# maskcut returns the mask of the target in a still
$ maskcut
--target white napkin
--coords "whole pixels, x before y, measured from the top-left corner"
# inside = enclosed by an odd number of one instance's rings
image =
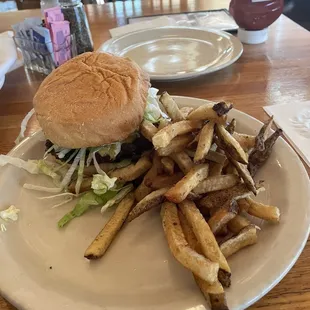
[[[283,104],[271,106],[264,107],[264,109],[270,116],[273,115],[274,116],[274,120],[278,127],[282,129],[286,137],[290,142],[293,146],[298,154],[302,157],[310,168],[310,101],[306,102],[296,103]]]
[[[158,27],[171,26],[177,25],[176,24],[176,22],[172,19],[166,16],[163,16],[158,18],[147,21],[131,24],[115,28],[109,30],[111,35],[111,37],[121,36],[130,32]]]
[[[0,89],[1,89],[4,83],[5,77],[5,75],[10,69],[13,65],[17,59],[17,54],[14,42],[12,37],[14,32],[10,31],[6,31],[8,32],[1,33],[0,36]]]

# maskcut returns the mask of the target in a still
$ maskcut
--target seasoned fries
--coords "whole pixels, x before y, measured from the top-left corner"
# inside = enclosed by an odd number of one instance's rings
[[[227,105],[226,103],[221,102],[217,104],[211,103],[209,103],[205,104],[199,107],[189,114],[187,118],[190,120],[211,120],[219,124],[225,124],[226,122],[226,115],[232,107],[231,105]]]
[[[127,221],[130,222],[144,213],[155,207],[160,205],[164,200],[164,194],[167,192],[168,188],[162,188],[153,192],[152,192],[141,200],[131,211],[128,216]]]
[[[179,203],[184,200],[191,191],[192,190],[203,180],[208,176],[209,166],[208,164],[201,164],[203,165],[198,165],[193,167],[177,184],[170,189],[169,189],[165,195],[165,196],[168,200],[172,202]]]
[[[210,284],[193,274],[195,280],[202,293],[206,299],[210,301],[211,306],[211,310],[215,310],[220,309],[224,310],[226,309],[228,310],[226,298],[225,293],[223,287],[219,281],[212,284]],[[197,239],[186,219],[182,212],[178,212],[179,217],[181,226],[186,239],[189,244],[189,246],[193,249],[198,253],[203,255],[201,247],[199,244]]]
[[[178,152],[180,153],[175,153],[170,155],[171,158],[176,162],[180,169],[184,174],[187,174],[193,166],[194,164],[190,157],[189,156],[186,152]]]
[[[272,147],[281,133],[279,129],[267,138],[272,122],[272,118],[262,127],[257,136],[236,132],[237,121],[233,119],[227,124],[227,115],[233,105],[222,102],[205,104],[195,109],[188,107],[179,108],[175,100],[165,91],[161,96],[159,105],[171,119],[161,118],[157,124],[144,120],[139,127],[143,136],[153,143],[154,149],[146,155],[144,154],[137,163],[119,167],[116,165],[122,163],[106,163],[99,166],[111,177],[116,177],[122,186],[127,182],[135,181],[135,186],[144,176],[143,180],[133,193],[128,194],[119,204],[112,217],[85,252],[85,258],[94,259],[102,257],[125,221],[130,222],[151,209],[160,206],[163,230],[169,247],[174,257],[186,268],[191,271],[198,286],[205,297],[210,302],[211,310],[228,310],[224,288],[231,286],[231,269],[226,259],[242,249],[257,242],[257,230],[261,229],[254,225],[246,216],[250,215],[277,224],[280,219],[280,210],[276,207],[257,202],[249,198],[252,194],[256,195],[259,190],[263,190],[262,182],[255,183],[253,177],[270,155]],[[90,189],[92,178],[87,177],[81,184],[80,192]],[[75,189],[75,181],[67,187],[73,193]],[[90,166],[86,171],[95,171]]]
[[[149,184],[150,187],[155,190],[158,189],[165,187],[171,187],[181,180],[184,175],[182,172],[179,172],[172,175],[161,175],[154,178]]]
[[[224,256],[227,258],[237,252],[243,248],[253,244],[257,243],[257,229],[255,225],[249,225],[241,230],[238,235],[226,241],[222,244],[221,243],[220,248]]]
[[[240,182],[240,180],[239,176],[233,174],[229,174],[227,175],[221,175],[209,177],[204,180],[194,188],[193,192],[197,194],[202,194],[206,193],[211,192],[227,189],[234,186],[238,183]]]
[[[183,116],[185,120],[188,116],[194,109],[193,107],[182,107],[180,110],[183,115]]]
[[[242,134],[235,132],[234,131],[233,135],[232,135],[235,139],[240,145],[245,152],[247,152],[255,146],[256,137],[251,135]]]
[[[172,154],[173,153],[177,153],[183,151],[186,147],[193,139],[192,135],[190,134],[186,134],[188,135],[184,135],[178,136],[172,140],[168,146],[161,148],[160,147],[157,151],[160,156],[168,156]]]
[[[240,145],[234,138],[232,135],[230,135],[223,125],[218,125],[218,123],[215,127],[215,130],[221,145],[219,146],[222,147],[223,145],[224,150],[231,155],[232,158],[241,163],[245,164],[249,163],[248,162],[247,156],[244,151]]]
[[[167,92],[163,92],[159,99],[162,104],[164,107],[168,115],[171,119],[173,121],[180,121],[185,119],[183,114],[180,110],[178,106],[175,102],[174,100]]]
[[[225,190],[223,190],[211,193],[199,201],[199,206],[211,209],[225,204],[228,200],[230,201],[233,199],[237,200],[241,198],[247,197],[251,195],[251,191],[249,191],[245,184],[238,184],[234,186]]]
[[[191,226],[196,237],[198,241],[201,246],[202,251],[205,256],[212,261],[219,263],[219,267],[225,272],[228,277],[223,283],[221,278],[219,278],[221,284],[229,287],[230,283],[229,279],[231,271],[229,266],[225,258],[221,252],[218,245],[216,240],[208,224],[205,220],[200,212],[193,202],[186,200],[181,202],[179,206],[182,212]]]
[[[150,185],[155,178],[163,172],[163,167],[161,161],[161,159],[155,151],[155,153],[153,157],[152,167],[151,168],[145,176],[143,181],[146,186],[151,187]]]
[[[227,159],[225,155],[221,153],[215,151],[209,150],[209,151],[206,156],[205,159],[210,161],[222,164],[224,164],[226,160]]]
[[[178,212],[176,205],[169,202],[165,202],[162,206],[161,212],[163,228],[165,233],[168,244],[171,251],[175,258],[185,267],[191,271],[197,276],[207,282],[211,284],[216,282],[217,280],[219,265],[217,262],[212,262],[191,248],[186,240],[179,221]]]
[[[227,154],[231,163],[232,163],[238,172],[238,173],[243,180],[248,189],[252,191],[255,196],[257,194],[257,190],[255,184],[255,183],[249,171],[248,170],[246,165],[241,164]]]
[[[152,141],[153,136],[158,132],[158,128],[155,127],[151,122],[147,120],[143,120],[143,121],[140,127],[140,130],[143,136],[150,141]]]
[[[280,211],[277,207],[263,204],[264,203],[259,203],[255,201],[250,198],[245,198],[245,201],[247,205],[248,206],[244,207],[244,201],[243,199],[240,203],[241,208],[249,214],[251,215],[270,222],[274,223],[278,223],[280,220]]]
[[[266,162],[270,155],[273,147],[276,141],[282,133],[282,129],[278,129],[265,141],[264,145],[264,149],[265,150],[261,151],[255,149],[250,153],[249,157],[249,161],[248,168],[251,175],[252,176],[254,176],[260,167]]]
[[[114,170],[108,174],[111,177],[115,177],[120,181],[128,182],[136,179],[142,175],[146,172],[151,168],[152,164],[149,159],[145,156],[142,156],[138,161],[136,164],[132,164],[126,167]]]
[[[272,126],[273,122],[273,117],[274,116],[270,117],[268,121],[263,125],[255,139],[255,148],[259,151],[264,151],[265,147],[265,141]]]
[[[229,230],[233,233],[236,234],[237,234],[244,228],[250,225],[251,223],[248,219],[240,214],[237,214],[234,218],[229,221],[227,225]],[[239,206],[239,201],[238,204]]]
[[[226,225],[230,221],[237,215],[238,209],[238,205],[235,200],[231,200],[233,201],[229,201],[225,204],[229,206],[228,207],[224,206],[220,208],[216,211],[215,212],[208,221],[210,228],[214,235],[218,234]]]
[[[121,228],[127,217],[134,203],[135,198],[133,193],[128,193],[119,204],[114,213],[110,219],[88,248],[87,248],[85,252],[84,257],[92,260],[97,259],[103,256],[106,251]]]
[[[163,148],[168,146],[172,139],[176,137],[190,132],[201,127],[202,123],[201,121],[195,121],[186,120],[178,122],[168,125],[160,130],[153,136],[152,141],[155,149]]]
[[[174,162],[171,158],[167,157],[163,157],[161,160],[161,162],[163,166],[164,171],[169,175],[173,175],[174,171]]]
[[[205,158],[209,151],[212,143],[214,130],[214,122],[210,121],[203,127],[200,133],[197,147],[194,159],[195,164],[196,163],[201,163],[205,161]]]

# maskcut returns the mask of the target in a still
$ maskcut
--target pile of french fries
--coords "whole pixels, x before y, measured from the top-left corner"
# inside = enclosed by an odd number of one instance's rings
[[[231,285],[231,271],[227,258],[244,248],[257,243],[257,233],[260,228],[250,222],[251,216],[273,223],[278,223],[280,219],[280,210],[275,206],[266,205],[251,198],[264,189],[263,184],[256,184],[252,177],[266,161],[276,140],[281,135],[281,130],[277,130],[268,138],[273,119],[271,119],[262,127],[257,136],[248,135],[236,132],[236,119],[227,123],[227,115],[233,105],[222,102],[215,104],[209,103],[196,108],[179,108],[173,99],[166,91],[159,99],[170,120],[164,119],[155,125],[145,120],[141,125],[141,133],[153,143],[154,149],[152,153],[147,153],[136,163],[124,168],[108,171],[109,175],[127,182],[143,177],[142,181],[135,191],[130,193],[120,202],[111,218],[86,251],[84,256],[89,259],[96,259],[103,256],[114,238],[123,225],[132,221],[152,208],[161,208],[162,224],[168,245],[174,257],[186,268],[193,273],[194,279],[213,310],[228,309],[224,288]]]

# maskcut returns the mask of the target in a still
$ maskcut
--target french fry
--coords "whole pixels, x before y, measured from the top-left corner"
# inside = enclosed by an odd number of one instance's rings
[[[206,300],[210,301],[211,306],[211,310],[218,310],[220,309],[224,310],[228,310],[226,298],[224,290],[222,285],[217,280],[214,284],[210,284],[193,274],[195,280]],[[200,246],[196,237],[182,212],[179,211],[178,216],[179,214],[180,223],[185,237],[190,247],[198,253],[203,255],[202,250]]]
[[[181,108],[180,109],[180,110],[183,115],[184,119],[188,118],[186,117],[195,109],[192,107],[183,107]]]
[[[171,187],[181,180],[183,176],[184,176],[182,172],[179,172],[172,175],[161,175],[154,178],[149,185],[153,190],[156,190],[165,187]]]
[[[170,202],[162,203],[161,213],[162,219],[162,223],[163,227],[170,250],[174,256],[184,267],[188,269],[192,272],[197,276],[207,282],[211,284],[216,282],[217,280],[219,265],[217,262],[212,262],[191,248],[186,240],[179,221],[178,212],[176,205]]]
[[[253,244],[257,243],[257,229],[255,225],[249,225],[241,230],[238,235],[226,241],[220,245],[220,248],[224,256],[227,258],[229,257],[243,248]]]
[[[149,187],[151,187],[150,185],[155,178],[159,175],[163,173],[163,168],[162,164],[161,159],[157,153],[155,151],[152,162],[152,166],[151,168],[145,176],[144,179],[144,184]]]
[[[185,118],[180,110],[178,106],[174,100],[167,92],[163,92],[159,99],[162,104],[164,107],[167,113],[172,120],[173,121],[181,121],[185,119]]]
[[[228,154],[226,154],[229,160],[233,165],[236,169],[238,173],[243,180],[248,189],[252,191],[255,196],[257,194],[257,190],[255,184],[255,183],[249,171],[248,170],[247,166],[236,161],[234,158],[230,157],[230,154],[226,153]]]
[[[149,159],[145,156],[142,156],[138,161],[136,164],[132,164],[126,167],[114,170],[112,172],[108,173],[110,177],[115,177],[120,181],[128,182],[136,179],[142,175],[146,172],[151,168],[152,164]]]
[[[183,152],[175,153],[171,154],[170,156],[176,163],[184,174],[187,174],[193,166],[194,164],[190,157],[189,156],[186,152],[182,151]]]
[[[158,130],[161,130],[162,129],[171,123],[168,119],[162,118],[161,118],[159,122]]]
[[[273,123],[273,117],[274,116],[270,117],[268,121],[263,125],[255,139],[255,149],[259,150],[260,151],[264,151],[265,147],[265,140],[267,139],[268,135],[269,132]]]
[[[225,205],[226,201],[234,199],[236,200],[250,196],[252,193],[243,182],[234,186],[230,188],[223,190],[210,193],[199,201],[199,207],[211,209],[220,206]]]
[[[176,185],[169,189],[165,195],[165,196],[168,200],[172,202],[179,203],[184,200],[191,191],[203,180],[208,176],[209,165],[207,164],[200,164],[202,165],[197,165],[192,168]]]
[[[205,158],[205,159],[210,161],[222,164],[224,164],[227,158],[226,157],[224,154],[211,150],[210,149]]]
[[[224,167],[224,164],[218,163],[210,163],[210,170],[209,175],[210,177],[222,175],[221,174]]]
[[[164,171],[169,175],[173,175],[174,171],[174,162],[171,158],[167,157],[163,157],[162,159],[161,157],[161,162],[163,166]]]
[[[235,140],[239,143],[242,149],[246,152],[247,152],[252,149],[255,145],[255,141],[256,137],[252,135],[243,134],[235,132],[234,132],[232,136],[233,136]]]
[[[114,213],[110,219],[101,231],[90,245],[85,252],[84,257],[90,259],[90,260],[97,259],[103,256],[106,251],[121,228],[127,217],[134,203],[135,199],[134,195],[131,191],[131,193],[127,194],[119,204],[116,209]]]
[[[141,201],[142,199],[152,192],[152,189],[150,187],[146,186],[144,180],[143,180],[139,186],[136,189],[134,193],[135,193],[135,198],[137,202]]]
[[[272,223],[278,223],[280,220],[280,209],[274,206],[266,205],[262,203],[257,202],[250,198],[245,198],[246,202],[248,203],[248,207],[245,211],[249,214]],[[242,200],[240,203],[242,209]]]
[[[187,118],[190,120],[211,120],[219,124],[225,124],[227,118],[225,114],[231,109],[231,106],[229,106],[224,103],[217,103],[219,104],[212,103],[208,103],[199,107],[190,113]],[[226,110],[226,113],[222,113],[218,114],[217,109],[218,111],[223,107],[222,111]]]
[[[259,151],[258,149],[254,149],[250,154],[249,157],[249,161],[248,168],[251,175],[252,176],[254,176],[260,167],[266,162],[270,155],[273,147],[276,141],[282,133],[282,129],[278,129],[265,141],[264,146],[265,147],[263,151]]]
[[[236,175],[232,174],[227,174],[229,175],[221,175],[209,177],[204,180],[200,183],[194,188],[193,192],[197,194],[203,194],[205,193],[217,191],[229,188],[234,186],[238,183],[240,182],[240,178]]]
[[[244,164],[247,164],[248,162],[247,156],[244,151],[240,145],[228,132],[223,125],[218,125],[218,123],[215,127],[215,130],[218,137],[218,139],[220,143],[219,147],[223,148],[225,152],[230,154],[232,158],[233,158],[237,161]],[[216,142],[218,143],[217,139]]]
[[[155,148],[156,149],[167,147],[172,140],[174,138],[181,135],[191,132],[196,129],[200,128],[203,122],[199,121],[184,120],[168,125],[160,130],[153,136],[152,141]]]
[[[126,167],[130,165],[132,161],[128,160],[122,160],[124,161],[114,163],[116,162],[100,163],[99,166],[100,168],[107,173],[111,171],[112,170]],[[87,177],[91,177],[95,174],[97,174],[97,171],[95,166],[93,165],[89,165],[91,166],[85,167],[84,168],[83,174]]]
[[[225,173],[226,175],[230,174],[231,176],[231,174],[235,175],[239,175],[237,170],[232,163],[229,162],[227,166],[225,168]]]
[[[82,193],[91,190],[91,185],[93,178],[91,177],[86,177],[88,178],[83,178],[80,188],[80,191],[78,192]],[[74,181],[70,183],[68,187],[68,191],[72,193],[76,193],[75,192],[76,181]]]
[[[180,209],[186,218],[188,222],[192,228],[195,235],[201,247],[203,254],[209,259],[214,262],[219,262],[220,270],[224,271],[218,275],[222,277],[219,280],[223,286],[230,286],[230,277],[231,271],[229,266],[225,258],[220,250],[216,240],[209,226],[196,206],[194,202],[186,200],[179,204]]]
[[[141,183],[137,188],[135,191],[135,195],[136,199],[139,203],[142,199],[152,192],[152,189],[150,185],[157,176],[163,172],[163,169],[160,158],[156,152],[155,152],[153,156],[153,161],[152,166],[149,170],[144,177],[142,182]],[[164,187],[163,185],[161,188]]]
[[[188,135],[184,135],[178,136],[171,141],[169,145],[163,148],[159,148],[157,151],[160,156],[168,156],[172,154],[173,153],[177,153],[183,151],[187,146],[193,139],[192,135],[190,134],[186,134]]]
[[[237,215],[238,210],[238,206],[237,201],[233,200],[227,202],[226,205],[221,208],[218,209],[211,217],[208,221],[210,228],[214,235],[218,234],[221,229],[231,220]]]
[[[160,205],[164,200],[164,195],[167,191],[170,188],[162,188],[153,192],[152,192],[141,200],[137,204],[131,211],[128,216],[127,221],[130,222],[138,217],[144,213],[155,207]]]
[[[226,129],[231,135],[235,132],[236,124],[236,120],[234,119],[233,118],[227,126],[226,125]]]
[[[143,120],[143,121],[140,126],[140,131],[144,137],[150,141],[152,141],[152,137],[158,132],[158,130],[151,122],[147,120]]]
[[[210,121],[205,125],[204,126],[201,131],[199,137],[199,139],[194,159],[195,164],[196,163],[201,163],[205,161],[205,158],[209,151],[212,143],[214,130],[214,122]]]
[[[250,225],[251,223],[247,218],[240,214],[237,214],[234,218],[229,221],[227,225],[228,227],[228,228],[232,233],[237,234],[244,228]],[[238,204],[239,206],[239,202],[238,200]]]

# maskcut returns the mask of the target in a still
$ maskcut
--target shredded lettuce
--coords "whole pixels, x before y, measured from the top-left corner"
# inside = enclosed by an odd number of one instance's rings
[[[76,180],[75,190],[76,194],[79,194],[81,185],[83,180],[83,175],[85,163],[85,159],[86,149],[84,148],[85,149],[81,149],[81,156],[79,164],[78,173],[77,182]]]
[[[39,191],[51,193],[60,193],[62,192],[62,188],[58,187],[48,187],[37,185],[26,183],[23,186],[23,188]]]
[[[106,192],[114,187],[117,180],[117,178],[110,178],[105,172],[104,174],[100,173],[102,174],[97,174],[93,175],[93,179],[91,185],[92,190],[93,188],[94,193],[98,195],[102,195],[106,193]]]
[[[148,91],[147,103],[146,108],[144,114],[144,119],[149,121],[153,123],[157,123],[162,118],[168,118],[168,117],[161,109],[157,100],[157,97],[158,89],[154,88],[150,88]]]
[[[114,205],[119,203],[127,194],[133,190],[134,186],[131,184],[128,185],[123,187],[116,195],[116,196],[108,201],[107,202],[101,209],[101,213],[104,213],[106,210]]]
[[[82,195],[82,196],[76,205],[73,210],[64,215],[58,222],[58,227],[61,228],[63,227],[67,224],[73,219],[82,215],[89,210],[92,206],[96,206],[102,204],[104,204],[111,199],[118,193],[113,191],[108,191],[103,195],[101,196],[97,195],[93,192],[88,192]]]
[[[15,166],[15,167],[23,169],[27,171],[32,174],[37,174],[39,173],[39,169],[36,162],[31,160],[25,161],[19,158],[14,157],[7,155],[0,155],[0,167],[4,166],[8,164]]]
[[[83,151],[84,153],[85,149],[80,149],[75,158],[68,171],[64,177],[60,185],[61,188],[66,188],[69,183],[70,183],[72,176],[74,172],[78,166],[81,158],[83,155]]]
[[[44,174],[51,177],[57,186],[58,184],[59,186],[60,182],[61,176],[57,174],[54,170],[55,167],[54,167],[53,163],[50,163],[46,161],[42,160],[38,160],[37,165],[40,171]]]
[[[6,221],[10,220],[15,221],[19,220],[18,219],[18,214],[20,211],[20,209],[18,209],[13,205],[11,205],[8,209],[1,211],[0,212],[0,218]]]
[[[121,142],[116,142],[111,144],[102,146],[98,152],[102,157],[107,156],[109,156],[111,160],[114,160],[119,153],[120,153],[121,149]]]

